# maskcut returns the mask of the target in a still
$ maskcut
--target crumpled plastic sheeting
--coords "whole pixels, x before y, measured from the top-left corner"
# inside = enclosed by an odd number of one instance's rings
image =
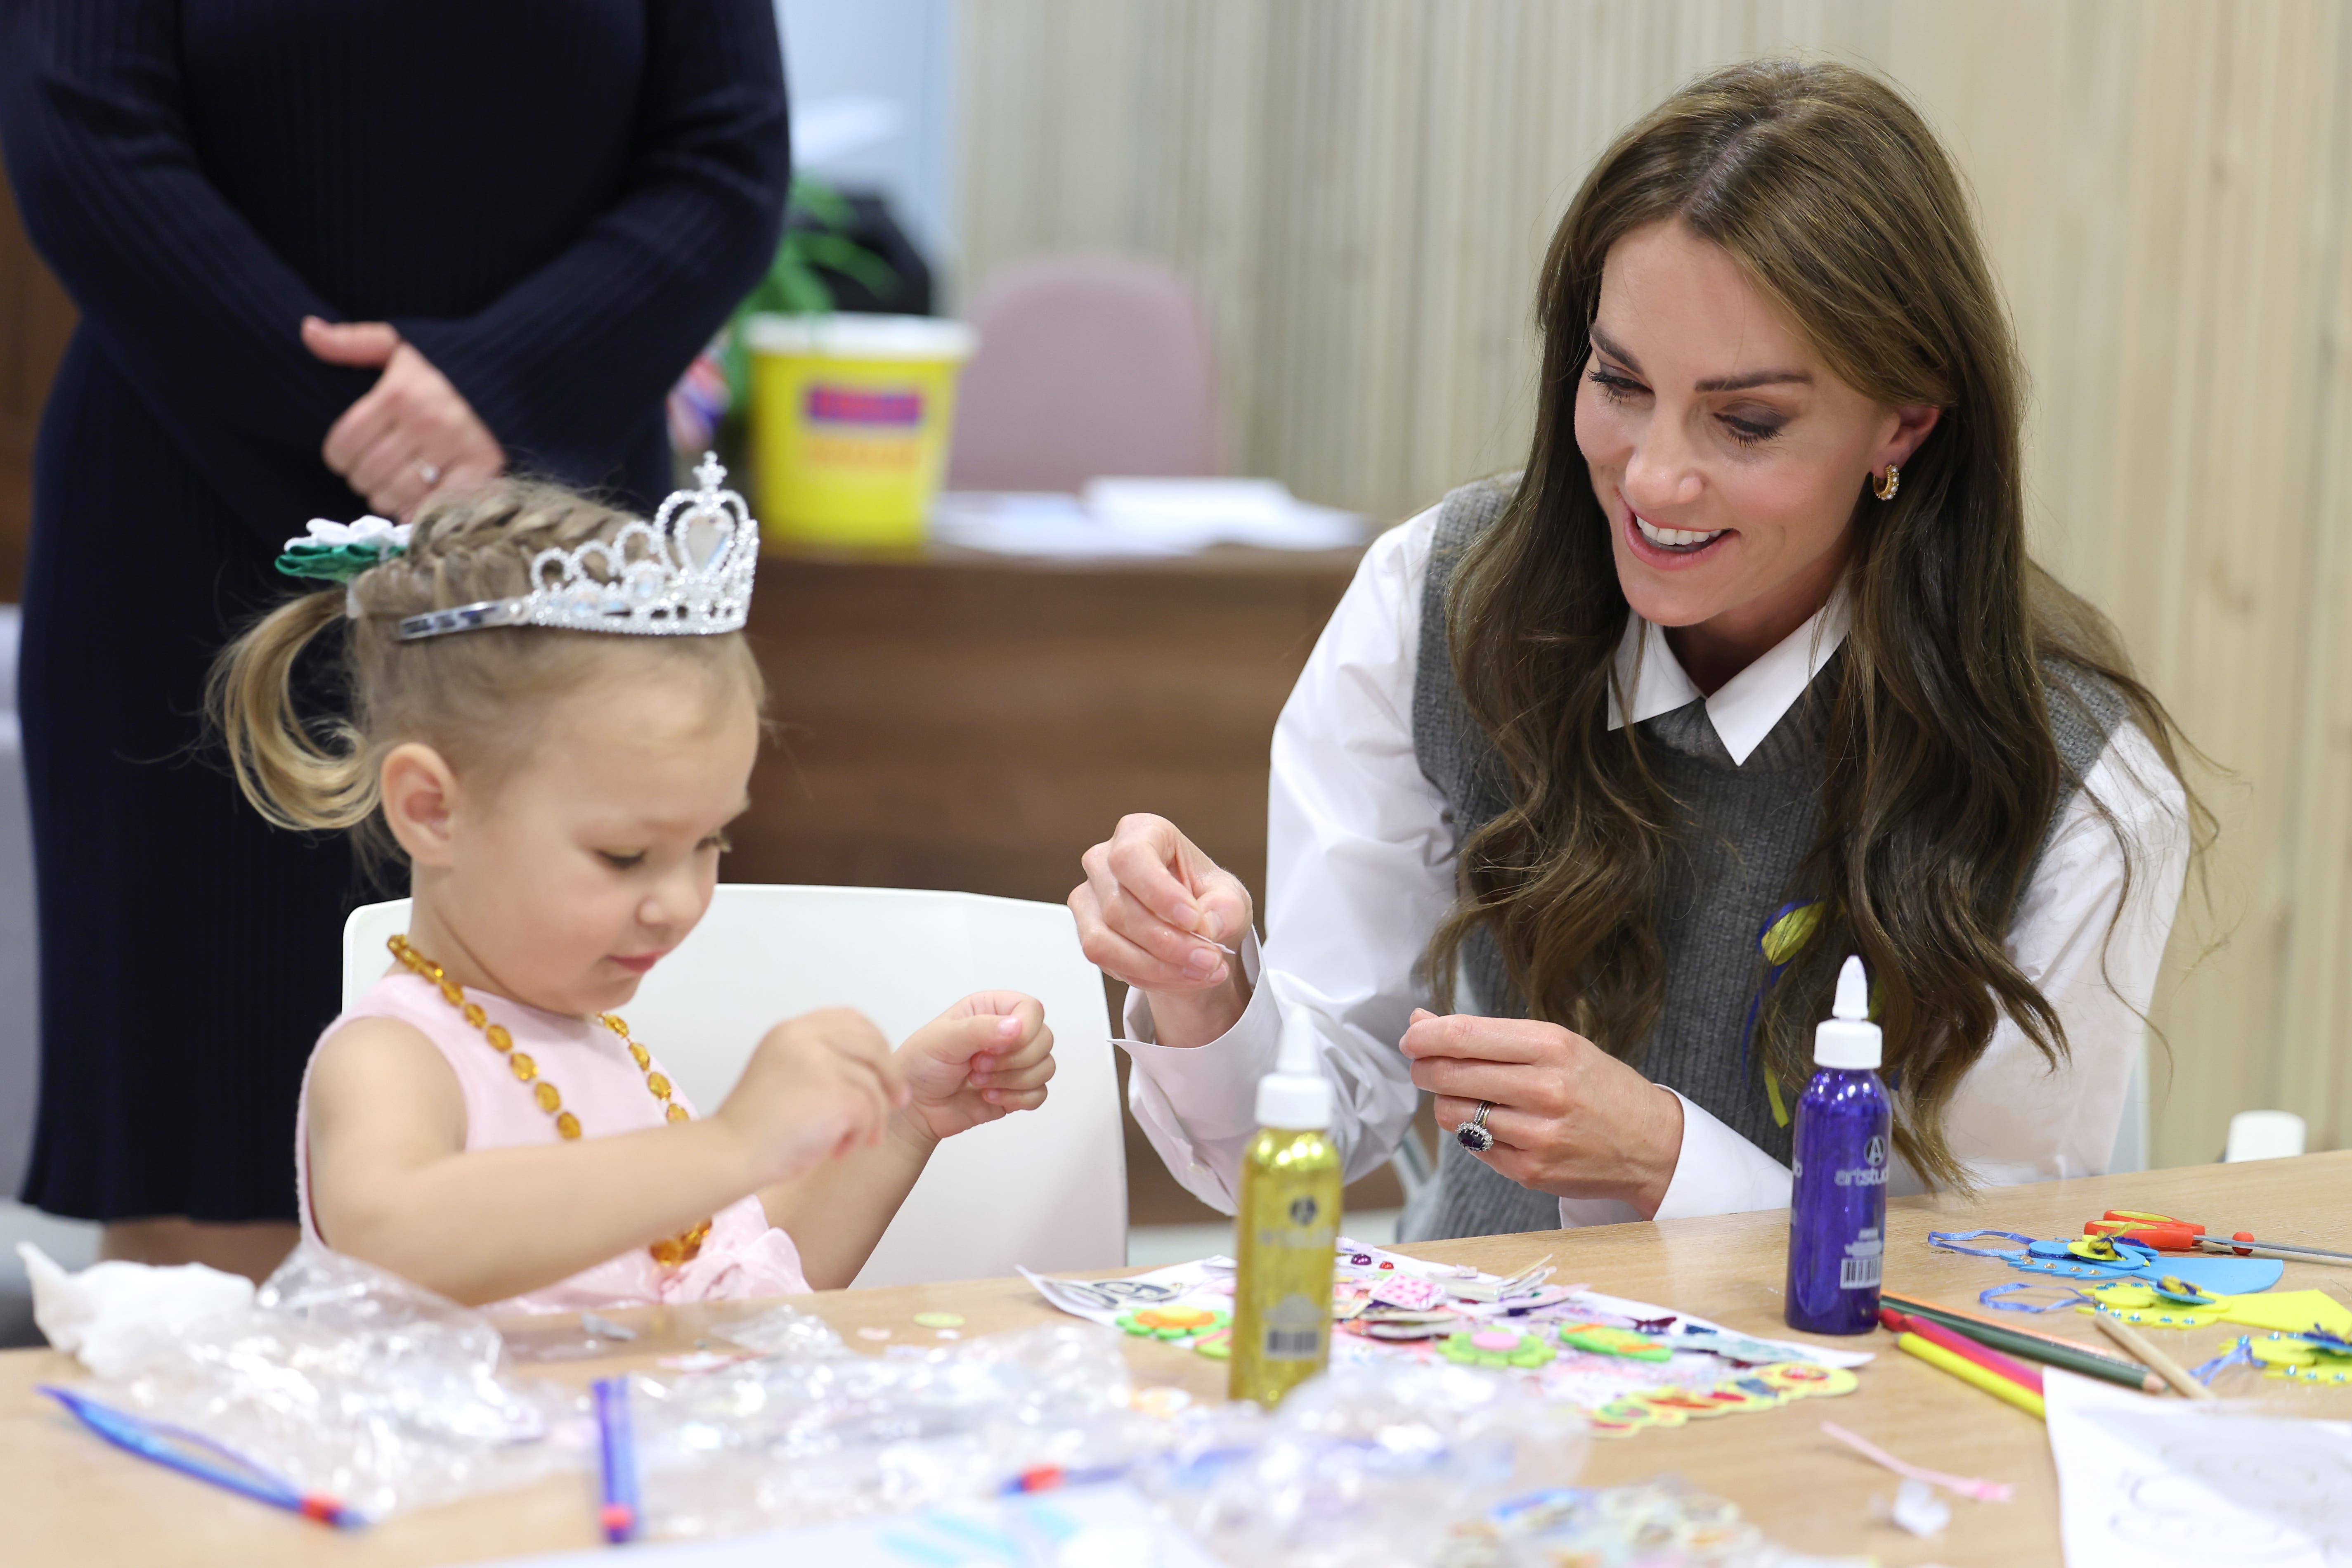
[[[918,1509],[993,1495],[1005,1479],[1044,1465],[1075,1468],[1114,1465],[1165,1446],[1167,1424],[1132,1410],[1121,1335],[1092,1324],[1057,1324],[927,1352],[877,1357],[817,1352],[740,1363],[708,1372],[633,1380],[633,1418],[650,1526],[665,1537],[718,1535],[761,1526],[820,1522]]]
[[[761,1355],[818,1358],[851,1353],[838,1334],[823,1318],[786,1306],[776,1306],[711,1331],[710,1337],[728,1342]]]
[[[1570,1484],[1581,1466],[1589,1434],[1580,1412],[1548,1402],[1526,1380],[1454,1366],[1358,1363],[1304,1384],[1270,1416],[1249,1405],[1195,1407],[1172,1419],[1139,1412],[1118,1334],[1092,1324],[1067,1323],[929,1351],[767,1360],[672,1377],[635,1380],[633,1409],[649,1521],[655,1534],[683,1538],[961,1506],[994,1497],[1024,1473],[1057,1467],[1076,1480],[1123,1478],[1152,1500],[1170,1521],[1225,1562],[1286,1568],[1423,1564],[1436,1561],[1451,1531],[1505,1498]]]
[[[94,1373],[106,1375],[135,1363],[154,1334],[176,1335],[204,1319],[248,1310],[257,1293],[250,1279],[198,1264],[160,1268],[123,1261],[104,1261],[70,1273],[29,1241],[16,1246],[33,1289],[35,1321],[53,1348],[75,1356]]]
[[[195,1430],[310,1491],[333,1497],[372,1519],[525,1484],[552,1471],[584,1466],[592,1453],[580,1396],[551,1384],[499,1378],[500,1337],[486,1318],[384,1270],[306,1242],[270,1277],[246,1309],[122,1334],[108,1376],[82,1390],[97,1399]]]
[[[1470,1525],[1503,1500],[1570,1485],[1580,1470],[1591,1437],[1581,1412],[1547,1400],[1528,1380],[1456,1365],[1393,1362],[1343,1364],[1296,1388],[1271,1415],[1257,1418],[1252,1406],[1231,1405],[1199,1413],[1181,1442],[1159,1463],[1139,1470],[1136,1483],[1181,1527],[1227,1563],[1280,1568],[1400,1568],[1439,1562],[1457,1527]]]

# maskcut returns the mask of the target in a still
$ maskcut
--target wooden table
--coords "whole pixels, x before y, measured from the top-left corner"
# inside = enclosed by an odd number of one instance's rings
[[[1596,1444],[1585,1479],[1620,1485],[1671,1471],[1731,1500],[1784,1544],[1818,1552],[1874,1553],[1890,1563],[2015,1564],[2058,1562],[2055,1476],[2042,1425],[1873,1339],[1858,1394]],[[434,1564],[593,1544],[592,1482],[576,1478],[459,1504],[345,1535],[215,1492],[104,1447],[32,1392],[37,1382],[72,1378],[73,1363],[47,1351],[0,1353],[0,1552],[10,1564],[218,1563],[257,1568],[284,1564]],[[2108,1206],[2157,1211],[2352,1251],[2352,1151],[2264,1163],[2192,1168],[2007,1189],[1974,1202],[1902,1200],[1891,1206],[1887,1273],[1891,1287],[1960,1305],[1986,1286],[2023,1275],[1927,1247],[1928,1230],[1997,1227],[2045,1236],[2067,1234]],[[1409,1248],[1417,1255],[1508,1272],[1549,1254],[1570,1280],[1713,1318],[1738,1330],[1780,1334],[1785,1214],[1765,1213],[1435,1244]],[[821,1294],[796,1300],[842,1330],[888,1326],[899,1342],[933,1337],[910,1321],[919,1310],[961,1313],[966,1336],[1062,1321],[1021,1281],[1012,1279]],[[1952,1528],[1934,1542],[1919,1542],[1871,1517],[1873,1497],[1890,1497],[1895,1481],[1819,1434],[1831,1418],[1919,1465],[2014,1483],[2017,1500],[2000,1506],[1954,1500]],[[1160,1344],[1134,1342],[1127,1348],[1139,1382],[1180,1385],[1206,1399],[1222,1395],[1223,1366]],[[729,1309],[631,1315],[651,1330],[632,1363],[688,1346]],[[2352,1392],[2264,1384],[2264,1396],[2287,1414],[2347,1415]],[[2185,1363],[2206,1358],[2242,1330],[2150,1331]],[[2318,1286],[2352,1300],[2352,1268],[2289,1263],[2280,1289]],[[2038,1324],[2106,1348],[2086,1319],[2054,1313]],[[581,1382],[626,1363],[568,1363],[549,1370]]]

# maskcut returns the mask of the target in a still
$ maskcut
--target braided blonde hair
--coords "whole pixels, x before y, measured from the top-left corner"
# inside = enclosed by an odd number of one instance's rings
[[[765,685],[742,635],[643,637],[524,626],[468,631],[403,644],[395,637],[403,617],[530,592],[530,563],[540,551],[614,538],[629,515],[556,485],[506,479],[474,493],[431,502],[415,521],[409,550],[353,579],[348,592],[359,616],[346,622],[346,589],[340,585],[300,595],[266,615],[221,653],[210,674],[206,703],[244,795],[267,819],[282,827],[317,831],[358,830],[372,853],[392,849],[377,813],[381,759],[399,743],[425,742],[460,769],[499,769],[526,754],[549,700],[611,670],[616,661],[665,661],[722,688],[736,682],[761,705]],[[320,633],[345,623],[341,659],[347,713],[306,719],[297,700],[297,663]]]

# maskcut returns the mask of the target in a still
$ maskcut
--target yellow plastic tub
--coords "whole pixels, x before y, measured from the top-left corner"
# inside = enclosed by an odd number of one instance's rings
[[[977,339],[963,323],[929,318],[843,313],[819,316],[754,315],[745,323],[745,343],[752,365],[752,426],[761,528],[768,537],[780,542],[869,547],[919,543],[948,458],[957,378]]]

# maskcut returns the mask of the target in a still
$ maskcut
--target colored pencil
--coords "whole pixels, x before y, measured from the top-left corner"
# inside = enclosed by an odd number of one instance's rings
[[[303,1491],[294,1484],[203,1435],[110,1406],[63,1388],[44,1384],[37,1390],[52,1397],[97,1435],[113,1446],[175,1471],[251,1500],[340,1528],[352,1528],[368,1522],[362,1515],[331,1497]]]
[[[2040,1419],[2046,1419],[2042,1396],[2014,1383],[1994,1372],[1909,1331],[1897,1336],[1896,1343],[1903,1351]]]
[[[2186,1397],[2211,1401],[2217,1396],[2131,1326],[2103,1311],[2095,1316],[2096,1324],[2127,1352],[2139,1358]]]
[[[1897,1292],[1882,1292],[1882,1300],[1891,1302],[1903,1311],[1921,1313],[1971,1333],[1979,1324],[2015,1335],[2040,1340],[2060,1347],[2082,1350],[2093,1354],[2107,1354],[2063,1336],[2030,1326],[2014,1312],[2000,1313],[1953,1307],[1924,1299],[1909,1298]]]
[[[598,1520],[609,1544],[621,1544],[635,1539],[639,1522],[637,1478],[627,1397],[627,1378],[597,1379],[591,1386],[599,1428],[603,1500]]]
[[[1895,1331],[1914,1332],[1948,1351],[1974,1362],[2034,1393],[2043,1393],[2041,1372],[1991,1347],[1971,1339],[1958,1331],[1923,1317],[1908,1317],[1892,1309],[1882,1309],[1882,1316],[1893,1318]]]
[[[1893,1303],[1910,1317],[1924,1317],[2007,1353],[2153,1394],[2163,1391],[2163,1380],[2144,1367],[2063,1338],[1989,1320],[1973,1313],[1883,1292],[1881,1300]]]

